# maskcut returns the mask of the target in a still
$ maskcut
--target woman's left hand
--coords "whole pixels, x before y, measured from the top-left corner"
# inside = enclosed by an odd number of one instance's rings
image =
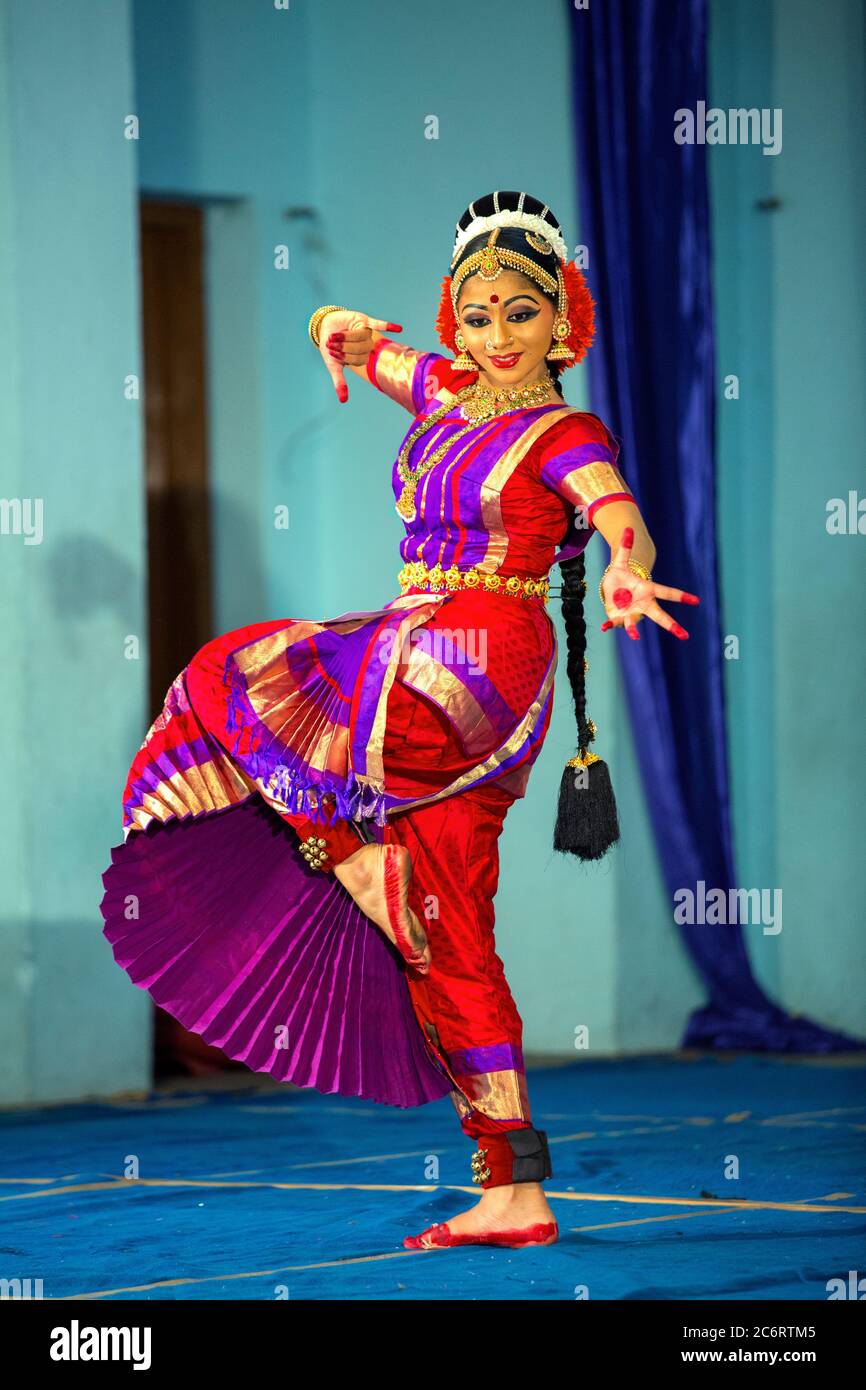
[[[690,635],[656,602],[659,598],[695,605],[700,603],[699,597],[691,593],[643,579],[630,569],[628,563],[634,540],[634,530],[628,526],[623,532],[620,545],[602,582],[602,589],[607,620],[600,626],[603,631],[623,625],[631,640],[640,640],[636,624],[644,617],[648,617],[684,641]]]

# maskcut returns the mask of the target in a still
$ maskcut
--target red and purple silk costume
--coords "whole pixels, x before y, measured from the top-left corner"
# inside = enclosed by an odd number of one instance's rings
[[[123,801],[123,840],[103,878],[105,931],[120,965],[182,1024],[251,1068],[300,1085],[407,1107],[451,1093],[466,1133],[477,1139],[530,1123],[519,1017],[495,949],[493,901],[498,875],[498,839],[508,806],[522,795],[549,726],[558,649],[553,624],[541,600],[471,589],[430,593],[411,588],[379,609],[327,618],[250,624],[206,643],[174,682],[130,769]],[[634,499],[616,466],[618,445],[601,421],[562,402],[511,412],[475,426],[420,480],[400,551],[403,561],[544,579],[553,564],[581,552],[591,534],[594,514],[606,501]],[[414,859],[410,900],[430,939],[433,962],[427,978],[414,975],[333,875],[312,869],[301,856],[292,826],[304,817],[326,829],[338,819],[367,820],[378,839],[406,844]],[[438,353],[421,353],[382,338],[368,360],[369,380],[417,418],[444,404],[475,378]],[[456,408],[413,449],[409,464],[466,424]],[[403,490],[394,465],[394,497]]]

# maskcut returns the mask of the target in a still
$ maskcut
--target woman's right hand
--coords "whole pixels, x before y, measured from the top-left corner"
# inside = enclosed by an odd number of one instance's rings
[[[338,399],[343,404],[348,398],[348,387],[343,374],[346,366],[363,373],[369,355],[377,338],[386,333],[403,331],[400,325],[369,316],[359,311],[345,310],[334,310],[324,316],[319,327],[319,349],[335,388]]]

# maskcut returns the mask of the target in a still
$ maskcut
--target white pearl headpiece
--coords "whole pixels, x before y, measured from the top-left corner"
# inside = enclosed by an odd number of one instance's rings
[[[520,196],[517,209],[499,209],[498,190],[494,195],[494,212],[486,216],[473,216],[467,227],[463,228],[458,225],[451,261],[452,267],[461,251],[469,241],[495,227],[516,226],[542,237],[548,241],[559,258],[564,261],[568,258],[568,249],[562,233],[542,215],[523,211],[524,193]],[[468,211],[474,215],[474,204],[470,204]],[[549,211],[545,205],[543,212]]]

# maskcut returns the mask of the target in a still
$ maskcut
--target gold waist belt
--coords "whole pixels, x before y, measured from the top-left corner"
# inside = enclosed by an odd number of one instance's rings
[[[461,570],[455,564],[446,570],[439,564],[429,568],[424,561],[408,562],[397,576],[403,592],[411,587],[435,592],[443,590],[479,589],[485,592],[505,594],[515,597],[538,598],[547,604],[549,596],[549,583],[548,579],[523,578],[516,576],[505,577],[494,573],[485,573],[474,567]]]

